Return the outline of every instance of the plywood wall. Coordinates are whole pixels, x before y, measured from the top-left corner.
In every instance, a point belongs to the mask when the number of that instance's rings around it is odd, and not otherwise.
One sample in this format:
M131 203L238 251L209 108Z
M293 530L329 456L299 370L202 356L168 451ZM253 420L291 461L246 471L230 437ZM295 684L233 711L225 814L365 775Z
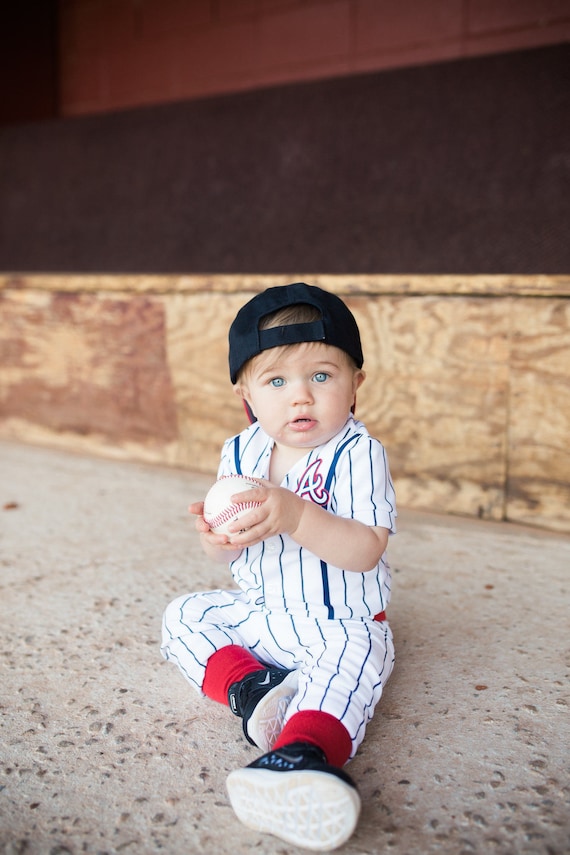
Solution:
M358 415L388 448L400 505L519 522L570 531L570 279L566 277L354 277L293 274L289 276L131 276L0 276L0 436L94 453L176 465L215 474L222 440L246 425L241 405L232 391L227 372L227 330L238 309L259 289L301 279L341 294L355 314L362 332L367 379L358 396Z

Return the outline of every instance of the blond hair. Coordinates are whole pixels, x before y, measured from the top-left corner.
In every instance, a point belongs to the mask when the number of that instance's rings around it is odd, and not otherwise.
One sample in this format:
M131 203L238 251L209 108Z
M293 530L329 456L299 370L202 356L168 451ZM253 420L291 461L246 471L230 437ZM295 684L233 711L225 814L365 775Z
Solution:
M259 325L260 330L269 329L280 326L286 326L294 324L308 323L321 319L321 313L316 307L306 304L296 304L294 305L285 307L275 311L261 318Z

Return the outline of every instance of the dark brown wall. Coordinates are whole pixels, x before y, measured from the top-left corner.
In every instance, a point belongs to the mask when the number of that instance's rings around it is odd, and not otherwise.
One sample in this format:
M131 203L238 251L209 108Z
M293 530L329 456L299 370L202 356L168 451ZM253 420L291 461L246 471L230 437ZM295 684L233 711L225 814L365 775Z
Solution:
M570 270L570 150L569 47L561 46L283 87L111 114L0 128L0 268L6 270L91 272L272 272L561 273Z
M0 10L0 125L54 118L58 111L58 21L56 0L26 0L26 2L7 2L2 4Z

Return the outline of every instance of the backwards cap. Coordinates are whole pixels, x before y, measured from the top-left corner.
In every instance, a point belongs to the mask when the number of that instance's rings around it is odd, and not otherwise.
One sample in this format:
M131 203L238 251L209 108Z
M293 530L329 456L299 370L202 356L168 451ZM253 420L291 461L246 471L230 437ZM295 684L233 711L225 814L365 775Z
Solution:
M339 348L351 356L359 369L363 364L363 356L359 332L355 318L343 301L336 295L305 283L295 283L288 285L270 288L257 295L241 308L229 330L229 362L231 382L235 384L240 371L247 361L265 350L284 345L320 341ZM312 322L286 325L260 330L259 323L266 316L284 308L303 303L315 307L320 313L320 318Z

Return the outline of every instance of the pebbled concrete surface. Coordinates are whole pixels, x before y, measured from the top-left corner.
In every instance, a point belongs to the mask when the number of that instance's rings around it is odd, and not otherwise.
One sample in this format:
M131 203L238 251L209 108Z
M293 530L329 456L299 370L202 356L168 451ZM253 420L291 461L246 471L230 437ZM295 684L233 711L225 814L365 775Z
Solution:
M4 853L193 853L281 855L303 851L242 827L231 811L223 782L230 770L251 761L259 752L242 739L240 723L224 708L194 695L173 666L161 660L158 647L162 609L173 596L188 590L229 584L227 570L204 559L185 509L190 501L202 497L212 479L183 471L78 456L23 445L0 443L0 593L1 671L0 850ZM570 850L568 660L570 538L521 527L401 511L399 534L391 541L390 554L395 573L395 594L389 613L397 644L397 666L359 754L348 767L363 796L363 813L355 835L339 852L355 855L434 853L441 855L557 855Z

